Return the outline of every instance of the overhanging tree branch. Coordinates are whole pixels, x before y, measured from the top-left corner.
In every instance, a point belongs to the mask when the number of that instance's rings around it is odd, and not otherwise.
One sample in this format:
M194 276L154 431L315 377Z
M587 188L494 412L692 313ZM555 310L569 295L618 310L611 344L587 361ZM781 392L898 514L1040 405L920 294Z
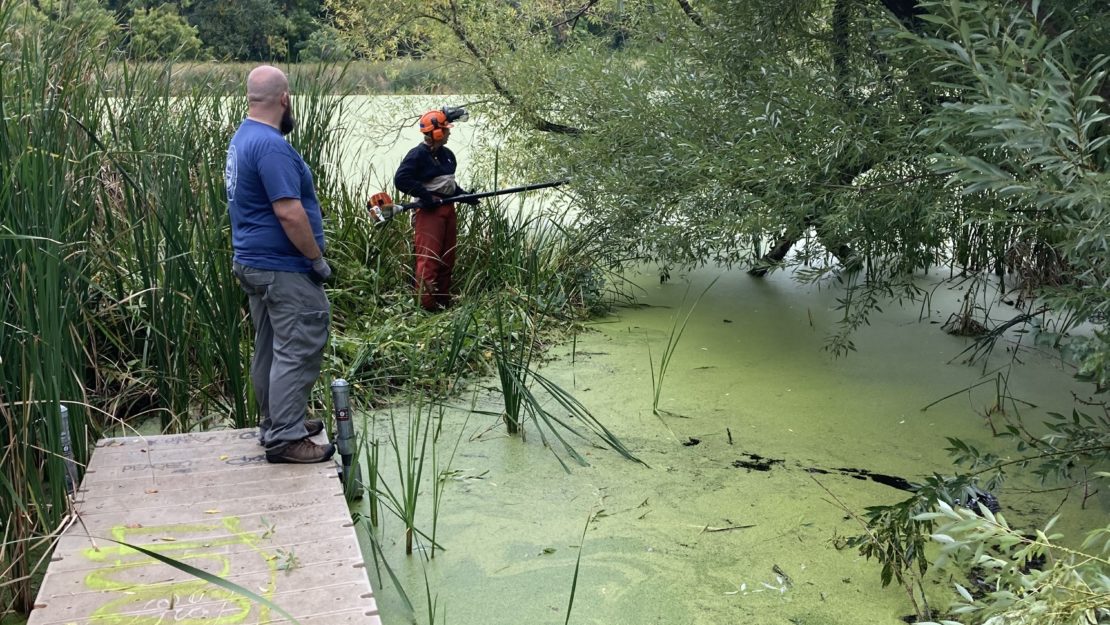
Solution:
M917 0L880 0L883 5L901 22L906 29L916 34L922 34L924 23L920 16L926 13L925 9L921 8L918 4Z
M577 20L583 16L601 0L589 0L586 4L573 15L557 23L553 24L553 28L556 28L576 22L572 25L572 29L576 24Z
M458 17L458 8L456 2L452 0L451 5L451 20L425 13L422 17L441 23L449 29L477 62L496 93L505 99L510 105L518 106L520 101L518 97L502 83L489 60L482 53L477 46L469 37ZM581 129L553 122L531 114L526 113L527 120L537 131L573 135L581 134Z
M704 23L702 18L693 7L689 4L688 0L677 0L678 3L690 20L694 22L698 27L705 28Z

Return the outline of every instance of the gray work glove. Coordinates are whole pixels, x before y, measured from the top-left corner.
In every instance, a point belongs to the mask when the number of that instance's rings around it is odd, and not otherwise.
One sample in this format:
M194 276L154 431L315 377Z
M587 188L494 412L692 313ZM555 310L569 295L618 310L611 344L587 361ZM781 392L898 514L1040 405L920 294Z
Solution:
M333 275L332 270L323 256L322 256L312 261L312 271L313 279L318 283L325 283L330 282Z
M476 206L480 203L478 198L467 198L469 199L462 200L459 202L472 206ZM471 195L477 192L475 191L468 191L459 187L458 192L459 195Z
M440 203L436 197L429 192L425 192L417 196L420 204L419 208L427 210L432 210L439 206Z

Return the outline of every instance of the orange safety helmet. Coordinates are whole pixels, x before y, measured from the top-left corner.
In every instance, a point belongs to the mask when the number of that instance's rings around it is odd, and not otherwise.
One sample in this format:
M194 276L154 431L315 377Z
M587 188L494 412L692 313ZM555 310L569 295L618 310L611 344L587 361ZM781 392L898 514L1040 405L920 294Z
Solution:
M444 139L445 134L443 129L453 127L446 114L443 110L433 110L422 115L419 121L419 127L421 132L427 136L430 136L433 141L440 141Z

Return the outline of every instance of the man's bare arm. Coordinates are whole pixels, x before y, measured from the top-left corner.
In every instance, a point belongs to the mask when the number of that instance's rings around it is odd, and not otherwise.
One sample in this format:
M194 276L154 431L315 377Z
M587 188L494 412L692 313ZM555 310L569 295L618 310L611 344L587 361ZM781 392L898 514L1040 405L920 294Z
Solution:
M273 209L286 235L299 251L308 259L313 260L322 257L322 252L317 244L306 212L300 200L292 198L286 198L273 201Z

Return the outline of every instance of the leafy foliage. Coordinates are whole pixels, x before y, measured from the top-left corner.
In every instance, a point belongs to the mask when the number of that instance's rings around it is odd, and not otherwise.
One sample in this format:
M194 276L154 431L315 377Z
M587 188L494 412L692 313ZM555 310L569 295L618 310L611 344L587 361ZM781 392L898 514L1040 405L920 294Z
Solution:
M1029 560L1063 549L1051 544L1042 532L1035 541L1010 530L1001 514L996 517L984 503L989 500L976 485L981 483L991 492L999 487L1012 469L1028 470L1047 484L1070 483L1070 487L1083 486L1084 498L1108 475L1104 469L1110 468L1110 419L1106 413L1097 416L1075 410L1070 416L1049 413L1046 434L1035 436L1018 421L1007 423L998 436L1015 440L1020 457L1006 460L959 439L949 438L949 452L957 463L969 466L969 473L948 477L935 475L916 486L912 496L895 504L867 508L864 515L865 533L847 539L844 545L856 547L863 556L876 559L882 564L881 579L884 586L895 580L905 588L917 607L918 617L931 618L934 613L925 600L922 582L931 562L925 551L930 536L949 545L931 564L938 568L958 566L965 574L980 577L980 585L995 589L984 597L973 599L960 586L957 591L969 603L957 605L954 615L975 613L974 622L994 625L1023 621L1007 612L1010 608L1034 614L1046 609L1045 601L1060 600L1050 611L1059 617L1058 623L1082 623L1089 611L1097 606L1086 599L1089 590L1107 582L1104 574L1098 578L1099 566L1089 567L1099 557L1077 556L1065 562L1055 561L1047 573L1029 571ZM953 545L971 546L974 556L952 559ZM1087 540L1092 545L1110 530L1094 531ZM938 530L937 521L945 517L959 522ZM969 535L962 543L949 537L956 531ZM988 547L993 549L990 557L983 556ZM1109 543L1100 549L1104 558Z
M949 438L949 451L956 463L966 465L978 475L986 476L988 489L993 489L1004 481L1008 469L1015 468L1030 471L1044 483L1071 482L1085 486L1100 469L1110 467L1110 413L1099 414L1088 411L1082 412L1077 409L1069 415L1049 412L1043 425L1049 432L1038 437L1029 432L1021 422L1008 423L998 435L1013 440L1021 456L1015 459L1004 460L962 440Z
M195 59L201 54L202 43L198 36L197 29L189 24L176 10L173 6L167 4L149 9L139 9L134 12L129 23L130 34L129 49L132 55L138 58L157 59L176 57Z
M926 549L929 535L935 530L935 520L927 514L940 505L972 504L982 496L973 479L965 476L948 477L933 475L915 486L913 496L895 504L867 507L861 520L865 528L865 533L844 539L843 546L857 548L860 554L881 564L880 580L884 587L895 581L905 589L919 616L929 618L933 612L929 605L924 586L924 578L930 564Z
M292 24L272 0L241 0L231 3L218 0L197 0L189 16L190 22L196 27L200 37L213 56L220 58L235 58L255 60L284 59L289 52L287 36Z
M114 45L119 38L119 29L114 15L97 0L40 0L37 4L43 15L59 24L62 28L87 34L88 44L98 48L107 48Z
M298 47L298 61L303 62L329 62L346 61L353 58L353 53L348 44L334 27L325 25L311 33Z
M936 511L918 515L918 520L943 523L931 537L942 546L937 566L957 565L961 571L975 570L978 577L972 589L955 582L958 599L951 608L951 620L941 621L946 624L973 623L1000 625L1011 623L1036 623L1046 625L1083 625L1107 622L1110 617L1106 599L1110 594L1110 578L1105 574L1110 567L1110 526L1090 531L1080 550L1069 549L1058 543L1062 535L1049 533L1056 519L1050 520L1043 530L1037 530L1034 535L1026 535L1010 527L1003 515L983 509L976 511L950 506L940 502ZM930 621L919 625L940 625Z
M997 224L1012 231L1012 241L1003 256L1017 265L1028 289L1062 310L1073 312L1079 321L1106 318L1110 305L1110 157L1110 107L1105 100L1109 57L1080 47L1084 38L1071 31L1059 32L1050 24L1057 16L1027 10L1017 5L951 1L925 4L934 12L928 19L940 29L937 35L923 39L928 61L944 74L944 86L957 91L960 99L943 103L920 132L938 148L933 168L964 196L988 199L984 212L973 215L978 221ZM1110 346L1100 332L1093 337L1101 345L1087 353L1081 366L1101 389L1110 384L1105 362ZM1089 15L1104 27L1109 13L1104 8Z

